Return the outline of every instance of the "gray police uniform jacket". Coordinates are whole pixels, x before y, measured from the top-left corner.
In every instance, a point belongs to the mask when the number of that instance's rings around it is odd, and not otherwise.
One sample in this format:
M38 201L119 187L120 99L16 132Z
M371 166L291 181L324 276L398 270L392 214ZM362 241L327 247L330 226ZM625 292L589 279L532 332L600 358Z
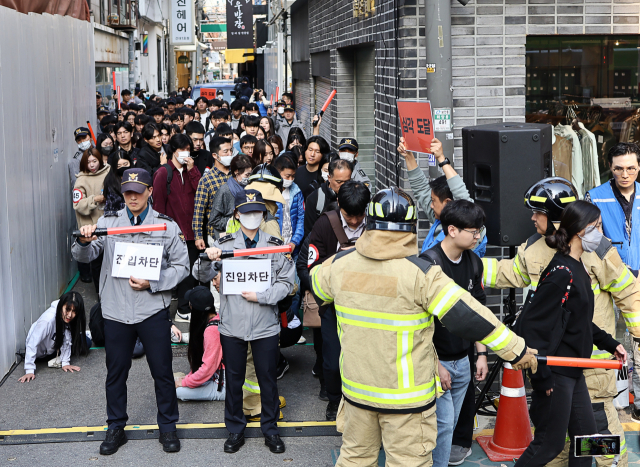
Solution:
M189 275L189 260L187 248L184 238L178 226L171 218L155 211L150 207L142 225L167 223L167 231L150 232L124 235L102 236L88 245L81 245L76 241L72 246L72 255L77 261L87 263L97 258L104 251L103 263L100 278L100 299L104 318L127 324L138 323L169 307L171 303L171 290ZM131 288L128 279L111 277L116 242L137 243L163 246L163 255L159 280L150 282L150 288L142 291L136 291ZM115 212L107 213L98 219L97 228L104 228L132 226L125 209Z
M80 171L79 166L80 168L80 162L83 154L81 151L77 151L73 157L68 163L68 166L70 185L72 191L74 187L76 180L76 176Z
M352 174L352 180L364 183L367 188L372 189L371 182L369 178L359 164L359 163L356 159L354 163L354 168Z
M265 255L255 255L248 257L232 258L232 260L271 259L272 272L271 277L271 287L265 291L257 293L257 302L249 302L240 295L226 295L221 289L218 331L223 335L250 341L277 335L280 331L278 303L293 291L295 278L295 264L291 258L280 253ZM199 282L210 282L222 268L221 262L212 263L211 261L198 259L192 269L193 275ZM213 247L223 250L240 249L246 249L243 233L241 231L225 236L214 242ZM256 248L283 245L282 241L260 230Z

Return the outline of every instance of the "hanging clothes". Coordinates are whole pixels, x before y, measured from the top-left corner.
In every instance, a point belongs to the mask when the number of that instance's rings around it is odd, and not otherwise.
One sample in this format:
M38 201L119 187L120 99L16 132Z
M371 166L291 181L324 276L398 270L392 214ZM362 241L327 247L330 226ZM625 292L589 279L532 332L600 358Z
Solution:
M582 122L578 122L579 129L577 133L580 141L582 156L583 182L582 192L585 193L595 187L600 185L600 176L598 166L597 146L595 136L588 130L587 130Z
M584 179L582 163L582 152L579 138L577 134L570 125L566 125L558 124L554 129L554 134L571 140L572 144L571 165L571 178L570 180L578 192L579 197L583 198L584 193L583 189Z
M552 149L552 160L553 176L563 177L567 180L571 180L571 170L572 148L573 147L572 140L555 134L551 136L553 140Z
M607 159L607 154L610 149L617 144L617 140L609 128L603 126L599 121L595 123L587 126L587 129L592 132L596 139L596 143L598 163L598 171L600 175L600 184L604 183L612 177ZM621 142L625 141L621 138Z

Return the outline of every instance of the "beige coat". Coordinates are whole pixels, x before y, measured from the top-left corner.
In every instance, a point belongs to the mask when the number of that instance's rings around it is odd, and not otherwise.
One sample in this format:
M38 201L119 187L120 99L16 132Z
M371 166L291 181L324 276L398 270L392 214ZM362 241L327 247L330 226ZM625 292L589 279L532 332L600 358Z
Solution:
M96 204L94 201L95 196L101 195L103 190L104 180L109 172L110 167L107 163L103 168L95 173L90 173L80 172L77 177L73 192L73 204L79 228L85 225L92 225L97 224L98 219L104 214L104 203Z

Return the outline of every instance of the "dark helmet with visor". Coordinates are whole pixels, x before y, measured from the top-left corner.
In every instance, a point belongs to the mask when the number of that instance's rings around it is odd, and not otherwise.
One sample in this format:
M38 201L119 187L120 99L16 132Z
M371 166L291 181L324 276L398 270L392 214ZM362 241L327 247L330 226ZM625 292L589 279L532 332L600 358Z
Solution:
M366 230L398 231L416 233L417 231L417 208L411 197L403 191L396 187L392 187L378 192L371 201L368 208Z

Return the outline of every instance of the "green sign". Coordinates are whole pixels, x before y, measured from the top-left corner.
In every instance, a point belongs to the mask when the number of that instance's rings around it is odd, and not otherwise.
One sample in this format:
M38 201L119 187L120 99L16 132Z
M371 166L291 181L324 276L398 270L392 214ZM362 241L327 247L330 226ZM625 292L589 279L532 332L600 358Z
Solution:
M227 27L226 23L224 24L201 24L201 32L204 33L227 32Z
M182 55L178 57L178 63L181 64L186 64L190 62L189 57L185 55Z

